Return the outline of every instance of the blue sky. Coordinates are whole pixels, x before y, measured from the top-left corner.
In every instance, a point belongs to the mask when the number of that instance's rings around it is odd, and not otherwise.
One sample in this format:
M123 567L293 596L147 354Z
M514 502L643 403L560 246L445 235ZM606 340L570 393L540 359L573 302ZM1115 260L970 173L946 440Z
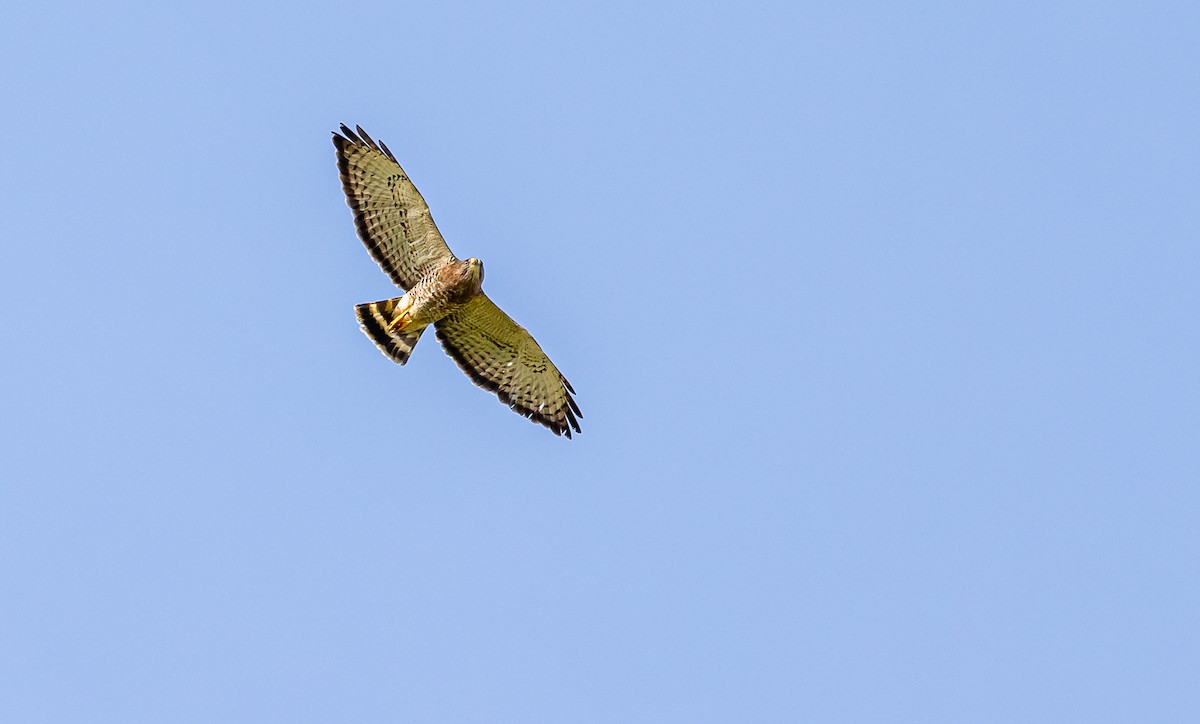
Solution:
M1200 11L1194 3L794 3L268 4L9 4L0 14L1 168L0 314L7 343L0 365L0 719L16 722L1196 721L1200 717L1198 305L1200 157ZM424 194L454 251L486 261L488 294L531 331L577 388L584 432L569 443L521 419L469 382L430 338L403 369L384 359L355 326L352 305L395 293L357 239L337 179L330 130L358 123L392 148Z

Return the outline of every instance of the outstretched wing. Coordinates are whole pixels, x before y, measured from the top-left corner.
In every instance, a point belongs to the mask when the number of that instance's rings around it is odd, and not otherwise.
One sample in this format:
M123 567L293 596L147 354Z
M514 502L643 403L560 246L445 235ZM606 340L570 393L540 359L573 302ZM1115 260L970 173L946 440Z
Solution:
M480 293L457 312L435 323L438 338L448 353L476 384L497 394L500 400L519 414L545 426L558 435L572 436L572 431L581 432L578 420L582 414L572 395L575 391L541 349L532 336L492 302L485 294Z
M400 288L409 290L429 271L456 260L435 224L425 201L386 145L373 139L359 126L356 133L343 124L340 133L333 134L341 180L348 204L353 211L358 234L375 260Z

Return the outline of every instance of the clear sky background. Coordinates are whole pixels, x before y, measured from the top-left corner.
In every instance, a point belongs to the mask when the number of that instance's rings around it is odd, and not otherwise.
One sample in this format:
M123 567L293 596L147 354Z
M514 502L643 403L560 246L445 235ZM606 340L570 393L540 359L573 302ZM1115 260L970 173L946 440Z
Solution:
M0 720L7 722L1194 722L1200 719L1200 297L1200 5L1190 2L526 3L170 4L27 2L0 10L0 193ZM330 131L345 121L387 141L418 185L455 253L486 260L488 293L532 332L577 388L584 432L569 443L516 416L470 382L428 337L404 369L386 360L357 329L351 306L396 293L357 239L337 178Z

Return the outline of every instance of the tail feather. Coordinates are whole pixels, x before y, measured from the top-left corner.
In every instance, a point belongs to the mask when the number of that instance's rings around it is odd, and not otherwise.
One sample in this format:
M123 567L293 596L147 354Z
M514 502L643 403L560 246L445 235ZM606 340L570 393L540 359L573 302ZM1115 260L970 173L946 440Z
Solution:
M395 311L403 297L356 305L355 311L362 330L387 357L402 365L406 363L425 328L415 329L410 328L403 331L394 331L390 325L396 316Z

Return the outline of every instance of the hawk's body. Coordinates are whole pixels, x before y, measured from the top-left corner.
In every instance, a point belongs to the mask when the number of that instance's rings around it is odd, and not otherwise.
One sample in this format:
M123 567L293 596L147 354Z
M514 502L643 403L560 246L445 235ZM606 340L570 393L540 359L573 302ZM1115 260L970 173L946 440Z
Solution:
M352 208L358 233L373 257L406 295L355 307L362 330L391 359L404 365L425 328L433 324L445 349L476 384L494 392L516 412L570 438L572 429L579 433L578 417L583 417L572 396L574 391L529 333L498 308L482 291L483 264L477 259L458 260L444 242L421 195L384 144L375 141L358 127L357 134L342 124L342 134L333 133L340 174L348 205Z

